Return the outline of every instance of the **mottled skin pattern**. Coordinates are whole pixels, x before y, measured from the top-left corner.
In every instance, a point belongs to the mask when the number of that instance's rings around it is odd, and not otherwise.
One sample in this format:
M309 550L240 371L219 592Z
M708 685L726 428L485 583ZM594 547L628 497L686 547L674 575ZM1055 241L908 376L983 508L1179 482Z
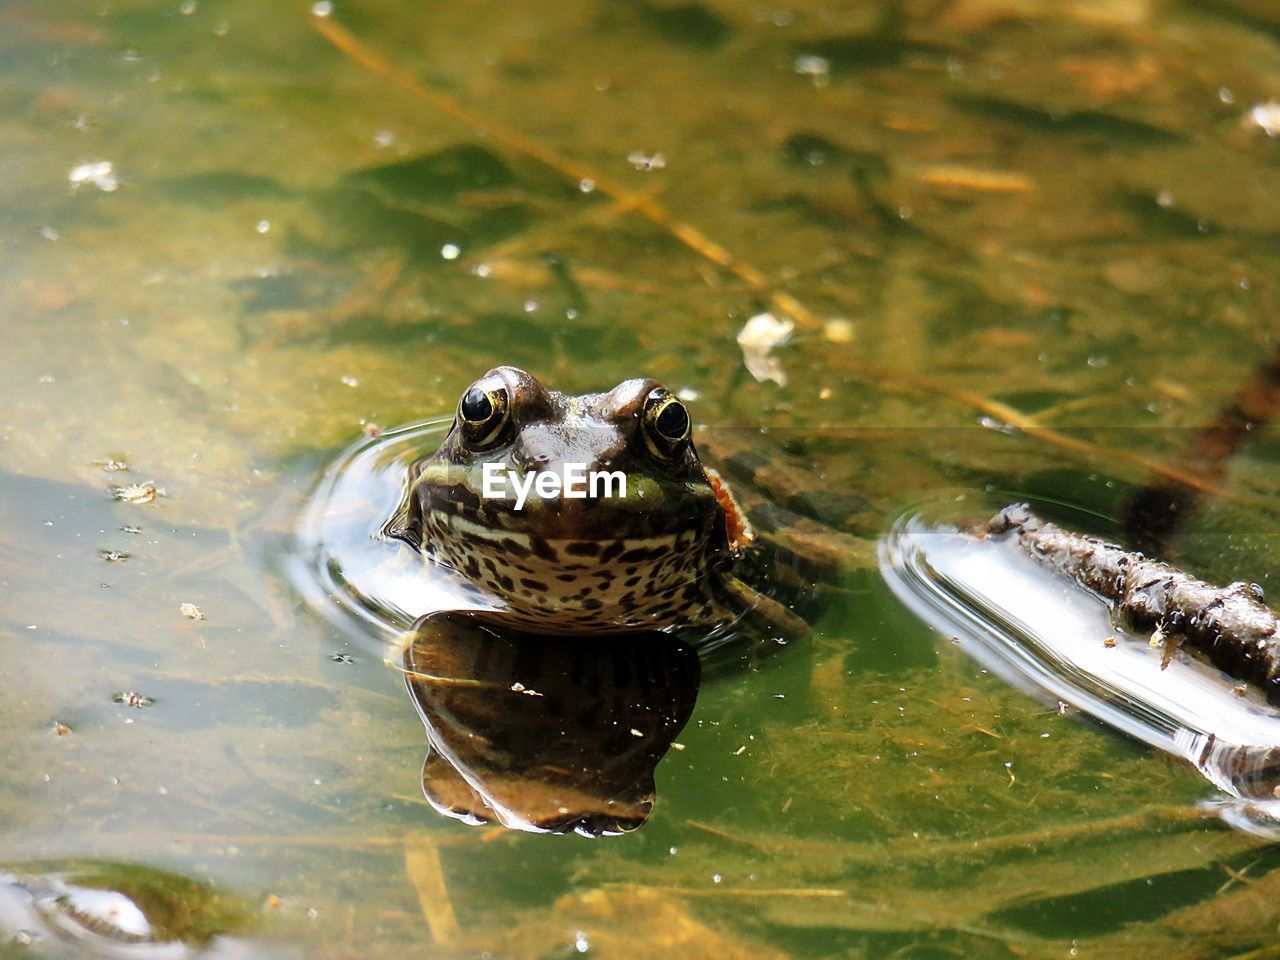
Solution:
M746 541L745 525L718 477L702 467L689 434L687 414L680 402L654 380L630 379L603 393L570 396L547 389L531 375L513 367L495 367L461 397L453 427L438 451L416 462L409 471L403 501L383 533L409 543L499 601L505 612L491 619L536 632L603 633L716 623L733 616L734 604L757 605L758 595L732 580L731 569L738 547ZM625 471L626 497L543 498L531 491L522 511L515 509L515 498L483 498L483 466L488 462L518 471L561 471L565 464L585 464L587 471Z

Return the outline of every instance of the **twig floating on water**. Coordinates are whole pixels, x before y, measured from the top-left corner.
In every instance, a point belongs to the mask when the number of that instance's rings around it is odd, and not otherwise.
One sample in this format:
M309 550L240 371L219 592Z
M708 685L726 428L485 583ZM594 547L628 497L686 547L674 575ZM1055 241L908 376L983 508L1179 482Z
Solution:
M1280 705L1280 621L1264 603L1260 586L1240 581L1219 588L1175 568L1101 540L1062 529L1035 516L1025 504L1008 506L987 523L991 534L1013 533L1027 553L1115 604L1116 610L1136 628L1176 637L1203 654L1214 665L1235 678L1259 685L1272 705Z

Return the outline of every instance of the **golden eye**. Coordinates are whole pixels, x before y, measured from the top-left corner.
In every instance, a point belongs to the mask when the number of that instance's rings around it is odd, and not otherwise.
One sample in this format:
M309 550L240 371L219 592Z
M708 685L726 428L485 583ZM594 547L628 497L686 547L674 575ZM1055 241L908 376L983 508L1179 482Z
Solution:
M477 449L492 445L500 439L508 418L509 406L509 393L505 384L498 377L491 377L477 382L464 393L458 404L457 420L461 434L469 447Z
M679 448L690 436L691 424L689 414L683 403L664 388L657 388L648 394L642 414L642 420L646 442L654 453L664 459L669 459L675 455Z

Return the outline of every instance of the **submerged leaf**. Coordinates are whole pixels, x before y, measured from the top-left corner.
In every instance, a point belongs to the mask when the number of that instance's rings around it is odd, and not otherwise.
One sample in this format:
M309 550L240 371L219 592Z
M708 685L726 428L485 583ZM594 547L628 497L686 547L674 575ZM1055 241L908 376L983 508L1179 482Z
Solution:
M759 381L771 380L781 386L786 386L787 377L779 359L772 355L772 350L789 339L795 325L791 320L778 318L770 313L761 313L752 317L737 334L737 341L742 351L744 362L749 372Z

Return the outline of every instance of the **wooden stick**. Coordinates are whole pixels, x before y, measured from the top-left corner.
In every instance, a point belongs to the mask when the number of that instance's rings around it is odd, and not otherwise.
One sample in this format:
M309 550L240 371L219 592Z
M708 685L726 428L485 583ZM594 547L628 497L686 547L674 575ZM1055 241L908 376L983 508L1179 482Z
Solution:
M1036 517L1024 503L1003 508L986 526L991 534L1011 533L1028 555L1115 603L1116 611L1139 630L1156 630L1187 642L1220 669L1236 679L1251 682L1263 690L1272 705L1280 705L1280 619L1264 604L1260 586L1239 581L1224 587L1213 586L1163 562L1153 560L1110 543L1057 527Z
M406 873L417 891L420 907L426 920L433 939L438 944L446 944L457 940L461 933L452 905L437 845L428 837L421 834L406 836L404 843Z

